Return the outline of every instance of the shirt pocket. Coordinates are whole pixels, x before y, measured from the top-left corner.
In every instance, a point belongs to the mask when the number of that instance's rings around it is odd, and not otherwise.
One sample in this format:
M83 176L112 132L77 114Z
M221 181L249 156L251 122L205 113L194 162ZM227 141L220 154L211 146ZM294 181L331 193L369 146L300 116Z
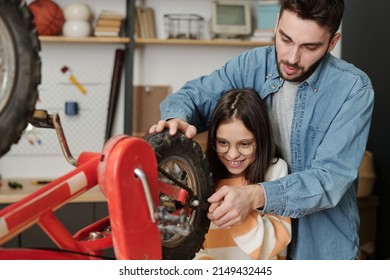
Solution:
M311 141L311 146L314 147L320 144L326 133L329 127L329 124L327 123L317 123L319 124L314 124L310 125L309 134Z

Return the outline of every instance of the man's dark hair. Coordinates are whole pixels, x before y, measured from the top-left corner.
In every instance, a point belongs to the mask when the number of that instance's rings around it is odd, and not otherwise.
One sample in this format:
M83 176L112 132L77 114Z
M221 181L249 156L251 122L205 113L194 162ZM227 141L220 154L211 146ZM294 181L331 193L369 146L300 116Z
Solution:
M343 0L280 0L281 7L280 14L282 15L283 11L287 10L296 13L301 19L308 20L313 20L321 26L328 28L332 36L336 33L339 28L343 16L345 5Z

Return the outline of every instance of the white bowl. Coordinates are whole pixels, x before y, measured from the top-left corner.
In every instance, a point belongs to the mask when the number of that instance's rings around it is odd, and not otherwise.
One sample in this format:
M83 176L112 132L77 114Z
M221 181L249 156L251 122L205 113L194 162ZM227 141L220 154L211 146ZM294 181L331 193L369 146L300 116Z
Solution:
M91 16L91 11L88 5L80 3L72 3L74 4L69 4L64 7L63 11L65 20L78 20L89 21Z
M90 35L91 33L91 27L89 22L80 20L72 20L68 21L65 21L65 22L62 29L63 35L67 37L85 37Z

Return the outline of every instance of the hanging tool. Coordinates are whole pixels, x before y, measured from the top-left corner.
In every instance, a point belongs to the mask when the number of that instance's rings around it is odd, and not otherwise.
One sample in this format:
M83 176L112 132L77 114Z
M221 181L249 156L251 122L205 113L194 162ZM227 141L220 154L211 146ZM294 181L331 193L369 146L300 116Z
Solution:
M69 78L70 82L76 86L83 94L85 94L87 93L86 89L82 86L73 74L71 69L67 66L63 66L61 69L61 72L65 74L65 73L69 72L70 73Z

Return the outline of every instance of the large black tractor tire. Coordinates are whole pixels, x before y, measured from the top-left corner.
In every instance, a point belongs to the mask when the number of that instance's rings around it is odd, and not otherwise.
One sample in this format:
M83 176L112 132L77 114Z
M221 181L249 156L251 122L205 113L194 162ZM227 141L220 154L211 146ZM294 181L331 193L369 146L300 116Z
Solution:
M29 117L33 114L38 96L38 86L41 81L41 61L39 56L40 46L32 14L23 0L0 0L0 157L8 152L13 144L19 141L23 131L27 125Z
M206 202L207 198L212 194L213 190L211 176L208 163L202 150L198 143L187 138L181 133L171 136L167 131L160 133L150 134L145 137L146 141L151 145L155 152L159 168L166 172L176 180L182 183L192 191L194 195L202 202ZM191 208L188 204L183 207L188 210L187 221L191 228L190 234L186 236L178 234L163 235L162 242L162 251L163 259L178 260L192 259L199 250L203 244L205 235L209 229L210 221L207 217L207 207L195 207ZM171 184L176 184L165 177L160 173L159 178Z

